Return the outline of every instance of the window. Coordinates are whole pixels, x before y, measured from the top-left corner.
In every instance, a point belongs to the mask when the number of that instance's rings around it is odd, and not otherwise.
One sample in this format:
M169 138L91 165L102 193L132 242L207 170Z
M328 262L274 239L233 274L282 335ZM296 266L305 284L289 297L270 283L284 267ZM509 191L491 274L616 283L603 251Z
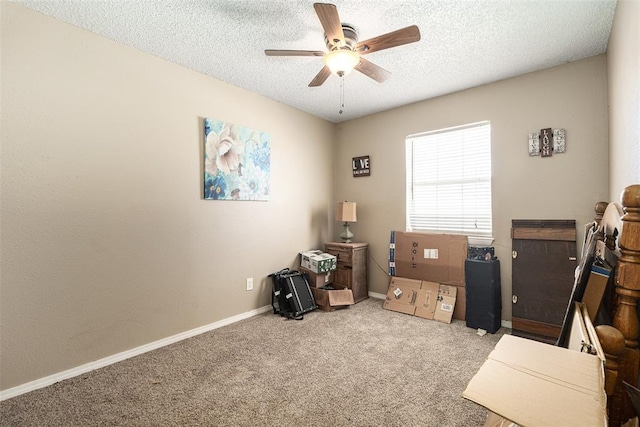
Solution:
M457 234L464 234L469 236L491 238L492 234L491 201L491 131L489 121L477 123L410 136L406 138L407 186L407 230Z

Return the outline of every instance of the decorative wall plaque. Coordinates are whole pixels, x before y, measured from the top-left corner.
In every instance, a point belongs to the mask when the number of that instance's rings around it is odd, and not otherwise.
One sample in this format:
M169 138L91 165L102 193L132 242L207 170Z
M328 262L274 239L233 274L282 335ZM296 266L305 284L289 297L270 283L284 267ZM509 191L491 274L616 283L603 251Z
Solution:
M550 157L555 153L564 153L566 150L566 133L565 129L558 129L546 128L540 130L540 133L528 133L528 148L529 156L535 156Z
M552 129L550 128L540 129L540 148L542 157L548 157L552 156L553 152L552 137Z
M566 149L565 142L565 129L554 129L553 132L553 151L556 153L564 153Z
M370 176L370 158L367 154L367 156L363 156L357 157L352 158L352 165L353 177L357 177Z
M539 137L539 133L529 133L529 156L536 156L540 155Z

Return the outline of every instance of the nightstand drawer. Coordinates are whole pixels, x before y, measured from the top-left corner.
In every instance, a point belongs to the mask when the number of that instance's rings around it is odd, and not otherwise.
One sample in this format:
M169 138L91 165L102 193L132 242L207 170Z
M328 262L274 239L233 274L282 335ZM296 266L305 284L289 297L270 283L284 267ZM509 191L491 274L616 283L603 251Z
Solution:
M338 263L348 264L352 264L352 250L349 248L345 248L337 246L331 245L326 245L325 249L327 253L336 256Z

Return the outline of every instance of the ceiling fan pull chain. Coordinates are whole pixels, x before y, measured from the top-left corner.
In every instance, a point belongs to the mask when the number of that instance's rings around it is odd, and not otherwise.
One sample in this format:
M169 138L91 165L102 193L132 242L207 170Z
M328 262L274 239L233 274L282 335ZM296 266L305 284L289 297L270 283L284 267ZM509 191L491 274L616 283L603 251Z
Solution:
M344 103L344 73L341 77L340 75L340 107L339 114L341 114L343 113Z

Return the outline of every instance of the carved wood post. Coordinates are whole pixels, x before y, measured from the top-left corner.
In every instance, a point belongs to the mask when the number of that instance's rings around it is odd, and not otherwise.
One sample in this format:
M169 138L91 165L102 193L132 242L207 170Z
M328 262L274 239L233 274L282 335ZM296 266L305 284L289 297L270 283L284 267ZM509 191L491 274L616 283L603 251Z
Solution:
M608 325L600 325L595 327L597 335L605 355L605 391L608 396L612 396L616 385L619 369L619 359L624 350L625 346L624 336L620 331L613 327ZM608 399L609 406L612 399Z
M640 351L638 347L638 335L640 328L637 312L638 299L640 299L640 185L633 185L628 187L622 192L621 201L625 213L622 218L623 222L619 245L621 255L618 261L616 280L616 293L618 297L618 305L613 320L613 326L623 334L625 339L625 347L620 363L617 392L613 399L610 423L611 427L620 424L635 416L635 411L620 381L625 381L633 385L638 386L638 372L640 364Z

